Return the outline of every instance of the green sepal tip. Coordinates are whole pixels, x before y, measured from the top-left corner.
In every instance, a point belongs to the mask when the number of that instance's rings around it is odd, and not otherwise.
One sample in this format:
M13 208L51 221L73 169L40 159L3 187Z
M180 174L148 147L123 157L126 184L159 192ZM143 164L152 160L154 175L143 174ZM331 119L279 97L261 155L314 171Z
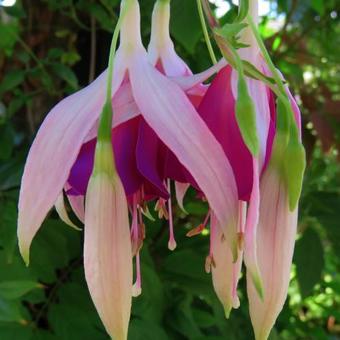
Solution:
M257 134L255 106L249 94L246 82L243 76L239 72L238 89L238 96L236 102L236 117L237 121L243 140L248 148L252 155L256 157L259 152L259 142Z

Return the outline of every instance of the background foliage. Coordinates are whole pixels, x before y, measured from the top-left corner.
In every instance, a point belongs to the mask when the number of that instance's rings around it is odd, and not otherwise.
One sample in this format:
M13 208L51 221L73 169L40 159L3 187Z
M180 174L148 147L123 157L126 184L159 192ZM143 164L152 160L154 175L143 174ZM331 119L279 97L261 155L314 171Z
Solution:
M26 268L18 253L16 237L17 200L20 180L26 155L34 134L48 110L60 99L85 85L105 68L111 34L117 19L119 0L21 0L12 8L0 8L0 315L0 339L79 340L107 339L89 296L84 279L82 264L82 233L71 229L58 220L56 213L52 212L33 243L31 266ZM276 63L287 77L303 108L304 141L308 154L308 165L300 211L299 232L294 259L289 297L272 334L272 339L340 339L340 224L339 220L340 196L339 156L340 134L339 56L340 50L339 0L279 0L271 2L272 10L262 21L261 31ZM163 221L149 223L147 227L147 241L142 251L143 295L134 300L129 339L193 339L251 339L244 277L240 282L241 308L232 313L230 320L225 320L222 309L213 292L210 276L204 273L204 261L208 251L208 239L204 235L191 239L184 237L188 229L199 224L206 210L205 206L192 200L189 195L185 203L186 209L193 215L189 218L178 211L176 227L178 249L172 253L167 250L167 233ZM196 72L210 64L200 28L194 0L173 0L171 29L178 51ZM153 0L141 0L143 20L143 38L148 41L150 17ZM279 19L282 29L278 31L272 20Z

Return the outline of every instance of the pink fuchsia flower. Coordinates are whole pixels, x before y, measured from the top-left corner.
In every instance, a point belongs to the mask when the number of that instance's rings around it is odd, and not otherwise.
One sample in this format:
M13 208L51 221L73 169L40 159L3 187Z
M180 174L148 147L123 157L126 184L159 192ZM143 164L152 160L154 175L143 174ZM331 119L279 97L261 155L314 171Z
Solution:
M291 236L296 232L296 218L294 219L297 201L300 194L302 177L304 166L304 153L301 141L298 137L300 128L300 115L296 104L288 89L283 87L282 81L273 66L257 33L255 24L253 22L242 34L241 41L249 47L240 50L241 59L248 61L261 72L270 77L274 76L276 85L273 87L254 79L246 78L246 86L254 106L256 127L259 144L259 154L251 152L244 133L242 124L237 117L238 98L241 102L238 73L228 66L220 70L208 90L198 110L222 146L232 166L237 183L239 200L248 203L247 215L244 229L241 233L244 237L244 258L247 269L247 282L252 318L255 332L259 339L266 339L283 305L288 287L292 251L295 238ZM270 190L261 190L266 185L261 183L268 180L267 173L271 171L274 158L277 164L280 158L280 173L285 176L275 183L276 188L285 186L285 198L279 197L276 201L280 201L279 212L283 216L275 224L272 217L263 223L260 212L265 216L266 204L270 199ZM250 13L257 23L257 1L250 1ZM219 296L224 305L232 306L233 296L229 288L228 298ZM282 241L283 247L276 247L268 242L282 236L286 238ZM232 280L224 277L224 287L230 287ZM225 271L231 272L234 265L229 259L229 265ZM278 233L278 223L282 224L285 232ZM219 287L223 286L223 279L219 278ZM278 105L276 106L274 92L278 97ZM257 228L262 228L261 233L257 235ZM283 260L285 248L288 256ZM275 275L281 279L279 285ZM270 233L271 238L263 236ZM274 144L276 152L272 153ZM268 204L269 209L275 208ZM270 262L272 267L265 265ZM281 151L282 157L277 156ZM279 190L281 196L284 191Z
M81 180L79 186L71 179L74 168L77 158L81 160L82 148L90 147L97 128L99 115L104 104L106 88L104 73L88 87L62 101L48 114L39 131L29 153L22 181L19 204L18 234L20 250L27 264L29 260L29 247L45 216L58 199L63 190L67 191L69 197L80 195L81 200L71 200L74 207L79 208L83 195L87 189L85 220L85 272L92 298L108 332L112 335L119 334L119 338L126 338L126 321L129 315L130 298L129 293L132 283L130 267L133 253L138 253L142 222L133 209L132 247L130 252L126 239L126 196L134 202L141 202L153 198L159 198L159 210L164 213L164 202L168 197L168 190L162 180L153 170L164 163L156 158L153 152L141 154L137 160L134 146L140 142L142 151L153 147L152 141L159 139L175 156L207 199L224 232L229 235L228 243L235 259L237 255L237 228L238 218L235 207L237 203L237 190L231 167L220 145L198 114L189 99L179 85L165 76L150 64L148 55L141 43L139 8L137 0L127 0L122 3L130 5L121 25L121 44L115 58L112 88L112 103L114 114L112 135L117 171L124 185L124 194L117 176L109 179L106 173L94 176L81 193ZM145 132L143 125L148 127L154 135L136 139ZM112 312L111 299L118 303L117 314ZM133 170L146 169L142 175ZM117 252L124 246L121 257ZM137 278L136 291L141 280ZM124 155L125 161L119 164ZM114 206L109 213L110 205Z
M167 185L169 179L174 180L178 202L182 206L183 197L190 183L198 189L196 181L174 154L162 141L141 114L122 124L113 128L112 141L115 152L116 165L119 174L122 179L132 210L134 210L133 205L144 206L146 201L159 198L156 208L160 210L160 214L169 219L170 229L170 236L169 245L172 250L176 246L172 229L172 216L166 211L171 209L171 203ZM175 52L169 33L170 6L168 1L157 1L152 16L152 26L151 37L148 52L148 57L151 62L159 71L168 76L182 87L192 104L197 107L208 87L200 84L226 64L223 61L202 73L189 77L192 73L189 68ZM69 197L83 195L85 194L87 185L93 166L94 153L96 140L93 139L83 145L76 161L72 168L68 181L72 188L67 191ZM129 94L125 94L122 98L130 102L134 110L136 106L131 91L131 84L127 80L123 87ZM114 97L113 105L114 111L119 107ZM141 218L138 218L137 229L142 225ZM133 235L140 235L140 232L133 232ZM123 101L123 108L127 104Z
M263 299L260 299L251 280L247 279L247 286L250 314L256 340L267 340L276 320L284 305L287 296L290 279L290 273L297 230L298 210L297 201L300 195L302 175L305 167L305 158L304 151L301 141L301 119L299 109L287 86L284 87L291 106L291 117L289 118L291 127L289 132L282 128L282 120L287 118L287 110L282 111L280 102L275 108L274 100L271 100L271 115L274 122L274 139L270 149L267 165L262 174L260 184L260 206L258 227L256 238L258 263L262 278L264 293ZM292 188L292 180L296 181ZM272 75L267 70L266 74ZM293 165L292 169L289 164Z
M256 246L255 240L257 223L257 207L259 203L258 187L259 183L259 174L262 168L259 171L259 161L251 154L243 140L237 121L235 113L236 101L236 97L233 93L232 87L233 81L233 71L231 66L226 66L217 74L209 88L198 110L202 117L224 149L225 154L228 158L232 167L237 185L239 202L249 202L246 221L242 229L238 230L240 238L244 239L244 255L246 259L247 269L253 273L253 278L256 282L259 291L261 292L260 274L258 272L255 250ZM242 213L239 210L242 205L240 205L236 208L238 214ZM269 102L266 98L266 104L269 110ZM268 133L267 140L272 137ZM259 85L259 91L263 87ZM265 155L267 150L262 151ZM266 94L267 89L263 88ZM228 280L226 275L224 280ZM263 146L266 148L267 143ZM231 262L229 266L233 266ZM262 161L263 166L265 162Z

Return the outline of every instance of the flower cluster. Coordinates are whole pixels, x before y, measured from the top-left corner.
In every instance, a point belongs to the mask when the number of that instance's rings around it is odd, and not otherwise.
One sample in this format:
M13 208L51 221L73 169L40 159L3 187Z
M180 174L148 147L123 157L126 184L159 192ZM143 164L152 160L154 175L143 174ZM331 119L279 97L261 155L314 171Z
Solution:
M169 250L176 249L172 215L171 182L175 183L177 203L183 208L183 197L190 186L197 191L197 199L208 201L209 211L201 226L189 232L190 236L198 234L206 227L210 227L210 250L206 262L206 270L212 274L213 286L228 316L232 308L239 307L237 287L243 261L247 269L247 286L251 318L257 340L266 339L284 303L287 293L297 222L297 203L300 193L303 168L303 149L300 138L300 114L296 104L282 78L266 63L260 43L254 38L253 21L242 32L241 39L244 45L238 58L244 61L272 84L244 75L241 69L223 59L204 72L194 75L182 59L176 53L169 32L170 7L169 0L157 0L153 11L151 37L147 51L141 41L139 4L137 0L122 0L120 17L114 37L120 32L120 47L111 54L109 68L87 87L63 100L52 109L41 126L29 152L22 181L19 203L18 235L21 254L28 265L30 244L50 209L55 206L61 218L75 228L66 211L64 202L66 198L77 217L84 222L84 263L86 279L92 299L107 331L113 339L126 340L130 314L132 297L141 294L141 281L139 253L146 235L143 219L149 215L148 203L153 200L159 217L169 220ZM256 1L252 1L248 16L257 19ZM223 34L216 33L223 56L225 49ZM133 259L136 263L136 280L133 285ZM202 83L216 73L210 85Z

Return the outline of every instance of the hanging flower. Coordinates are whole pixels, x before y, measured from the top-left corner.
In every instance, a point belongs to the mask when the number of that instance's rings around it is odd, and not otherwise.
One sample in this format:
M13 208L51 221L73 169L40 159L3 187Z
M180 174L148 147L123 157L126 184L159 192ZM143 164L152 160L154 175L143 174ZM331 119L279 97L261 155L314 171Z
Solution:
M297 218L297 204L300 194L305 162L304 150L301 143L300 128L300 114L295 101L287 87L283 85L282 77L274 67L255 26L258 20L258 2L254 1L241 1L239 19L246 23L236 22L220 29L211 14L205 1L205 6L218 44L223 54L232 61L236 70L228 66L220 70L207 92L198 110L202 117L223 147L233 169L237 184L239 200L248 203L244 233L244 258L247 269L247 283L251 318L257 340L267 339L286 298L289 282L291 264L296 232ZM229 289L228 298L224 297L222 303L229 301L227 305L231 308L234 296ZM228 265L224 262L225 272L233 271L234 265L230 259ZM230 287L235 278L224 278L224 286ZM230 37L230 31L241 32L240 44L237 36ZM246 71L248 75L260 77L261 81L243 76ZM235 43L242 47L237 53L234 47ZM220 278L219 286L223 286L223 278ZM257 131L254 139L252 130ZM245 15L241 16L245 8Z
M121 6L127 10L121 22L120 46L115 56L110 106L114 113L111 142L95 140L99 117L105 102L106 82L106 71L86 88L60 102L48 115L40 128L29 153L22 181L19 203L18 236L21 253L27 264L29 260L29 247L44 218L56 202L63 217L67 220L60 194L65 191L77 215L85 220L85 234L84 261L86 278L92 298L109 334L118 339L125 339L127 335L127 322L129 318L132 289L132 273L131 266L132 256L136 255L137 277L133 292L136 296L140 291L139 251L145 234L141 215L148 200L158 199L156 206L160 215L170 218L170 233L169 248L174 249L175 243L171 218L171 202L169 198L169 179L194 185L207 200L225 234L229 235L228 242L233 258L237 259L237 190L231 167L220 145L198 114L189 98L182 88L193 88L201 82L201 75L189 81L169 79L150 63L149 56L141 43L139 6L137 0L124 0ZM128 227L126 196L133 215L131 231ZM80 208L86 193L85 213ZM113 146L112 157L108 156ZM171 156L177 163L169 161Z

